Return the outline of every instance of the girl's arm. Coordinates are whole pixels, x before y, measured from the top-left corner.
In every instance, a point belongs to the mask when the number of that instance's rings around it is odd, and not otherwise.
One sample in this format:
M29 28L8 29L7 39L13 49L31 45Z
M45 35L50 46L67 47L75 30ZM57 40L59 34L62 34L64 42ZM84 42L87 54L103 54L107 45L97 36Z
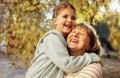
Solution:
M76 56L78 57L74 56L70 56L68 52L66 42L62 36L60 36L60 34L53 33L51 34L50 34L44 37L43 40L44 45L43 43L43 45L45 48L46 55L50 58L51 61L55 63L55 65L56 65L61 69L67 72L73 72L78 71L84 67L85 66L91 63L92 62L100 61L99 57L95 54L93 53L89 53L91 54L86 53L82 56Z

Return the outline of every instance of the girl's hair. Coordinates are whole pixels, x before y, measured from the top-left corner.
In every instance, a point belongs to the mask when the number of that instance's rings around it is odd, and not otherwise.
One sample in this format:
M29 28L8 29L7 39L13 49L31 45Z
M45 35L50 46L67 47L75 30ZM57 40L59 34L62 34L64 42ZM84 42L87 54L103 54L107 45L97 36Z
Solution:
M95 30L92 26L85 23L81 23L77 24L77 26L75 28L80 26L81 27L85 28L89 37L90 41L90 45L89 43L90 47L90 48L85 51L88 53L93 53L100 54L100 43L98 37L98 36Z
M56 17L61 9L65 8L69 8L68 7L72 9L76 12L76 10L73 5L67 2L64 2L55 7L55 9L53 11L53 17L51 18L56 18Z

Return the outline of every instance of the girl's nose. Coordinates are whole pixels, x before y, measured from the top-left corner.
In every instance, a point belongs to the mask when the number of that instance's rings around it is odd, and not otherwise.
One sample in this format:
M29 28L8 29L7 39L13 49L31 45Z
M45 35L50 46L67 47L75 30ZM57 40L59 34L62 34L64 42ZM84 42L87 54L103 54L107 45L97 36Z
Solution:
M70 18L68 18L68 21L71 22L73 20Z

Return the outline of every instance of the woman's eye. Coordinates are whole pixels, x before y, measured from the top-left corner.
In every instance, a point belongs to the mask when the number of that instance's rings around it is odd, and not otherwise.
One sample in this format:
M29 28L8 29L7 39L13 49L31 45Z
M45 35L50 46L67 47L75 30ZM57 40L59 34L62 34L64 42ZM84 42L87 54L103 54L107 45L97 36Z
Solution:
M85 35L83 34L81 33L81 35Z
M73 31L72 29L71 33L75 33L74 29Z
M84 33L80 33L80 35L85 36L87 35Z

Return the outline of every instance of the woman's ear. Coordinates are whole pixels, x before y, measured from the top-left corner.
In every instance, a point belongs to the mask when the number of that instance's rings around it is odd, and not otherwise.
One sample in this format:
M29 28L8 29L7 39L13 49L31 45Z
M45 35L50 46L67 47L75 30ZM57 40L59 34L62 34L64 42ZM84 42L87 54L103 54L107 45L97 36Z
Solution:
M90 46L89 45L86 49L86 50L90 50Z

